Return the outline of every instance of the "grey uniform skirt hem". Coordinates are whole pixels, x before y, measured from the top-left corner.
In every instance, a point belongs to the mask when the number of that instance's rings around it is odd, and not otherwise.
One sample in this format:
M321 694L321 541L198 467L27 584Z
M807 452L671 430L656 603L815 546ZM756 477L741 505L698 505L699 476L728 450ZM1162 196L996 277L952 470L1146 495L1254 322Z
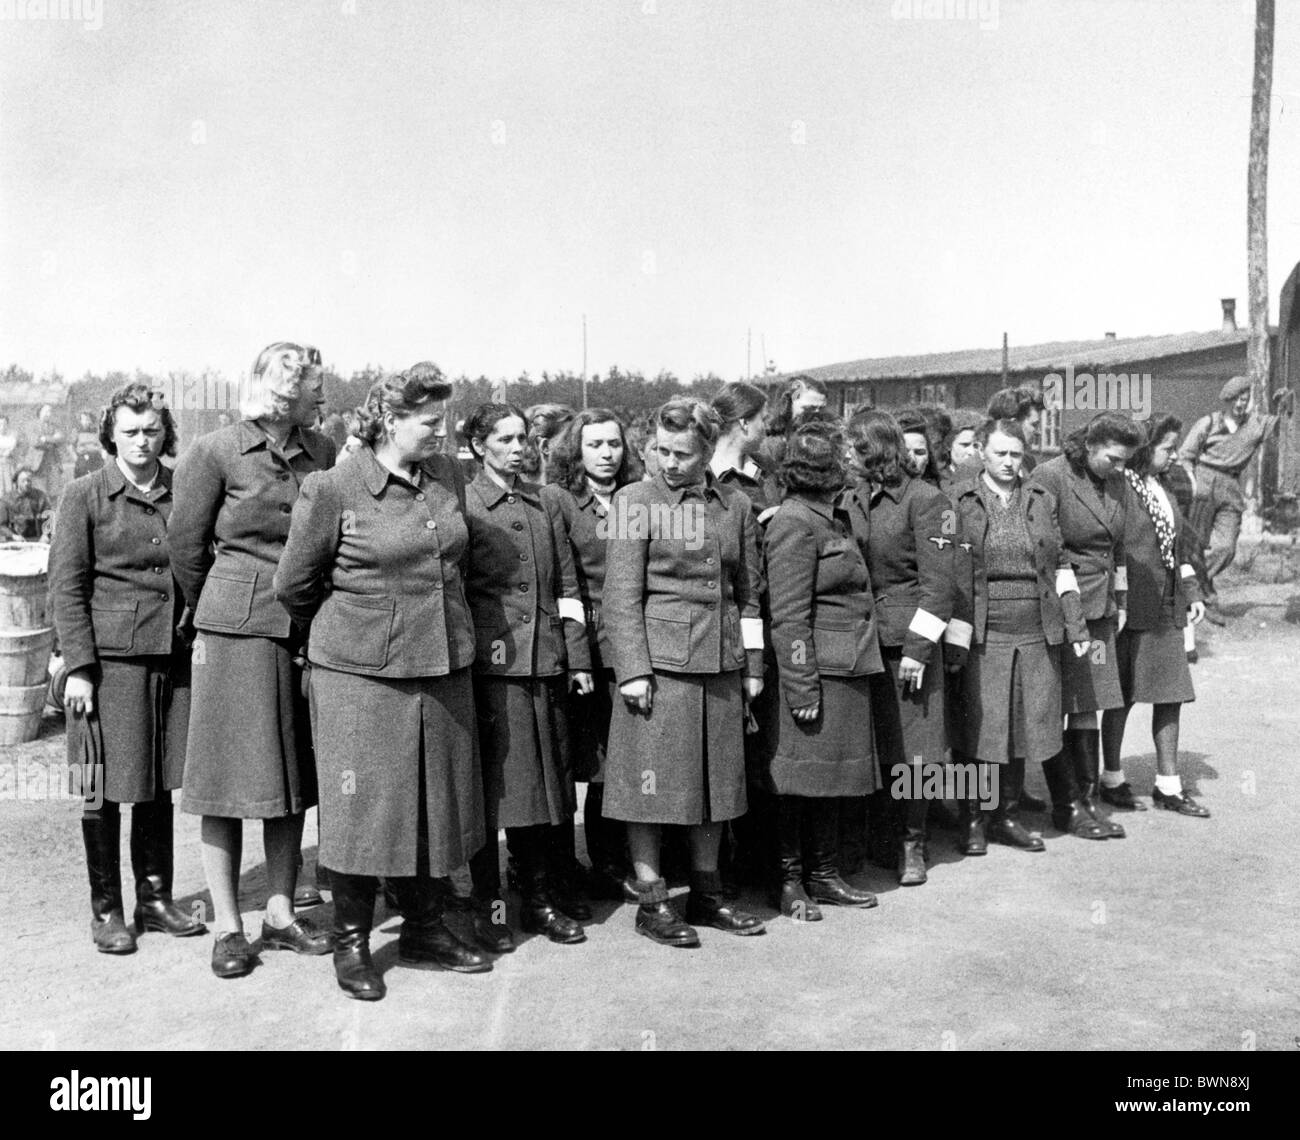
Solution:
M1005 763L1017 756L1032 762L1043 762L1062 750L1061 671L1061 647L1049 646L1041 634L989 632L982 643L972 645L964 671L962 708L957 747L967 757L987 763Z
M1126 703L1172 704L1194 702L1195 693L1181 630L1171 623L1152 630L1124 630L1117 639L1120 680Z
M775 752L770 765L771 790L778 794L812 797L842 797L867 795L881 787L873 739L870 684L868 676L849 678L825 676L821 678L821 709L815 722L798 722L792 716L787 702L781 698L775 737Z
M506 828L563 823L576 812L576 793L569 755L568 729L565 702L568 675L545 678L523 678L478 674L473 681L482 764L486 828L489 833Z
M1087 621L1091 644L1088 654L1078 658L1068 647L1062 652L1062 710L1063 714L1082 713L1122 707L1124 698L1120 683L1116 642L1117 618L1112 617Z

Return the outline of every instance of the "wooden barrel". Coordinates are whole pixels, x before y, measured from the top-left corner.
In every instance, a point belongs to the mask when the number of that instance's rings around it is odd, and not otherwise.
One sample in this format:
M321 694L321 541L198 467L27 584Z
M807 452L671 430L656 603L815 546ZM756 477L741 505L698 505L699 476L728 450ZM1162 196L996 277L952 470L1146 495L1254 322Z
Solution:
M48 572L49 546L42 543L0 543L0 629L42 629L51 625L48 608Z
M47 691L47 683L42 683L34 686L10 687L0 687L0 747L21 744L35 739L38 734Z
M47 681L50 655L54 639L54 629L48 628L33 630L17 630L0 628L0 688L13 687L27 687Z

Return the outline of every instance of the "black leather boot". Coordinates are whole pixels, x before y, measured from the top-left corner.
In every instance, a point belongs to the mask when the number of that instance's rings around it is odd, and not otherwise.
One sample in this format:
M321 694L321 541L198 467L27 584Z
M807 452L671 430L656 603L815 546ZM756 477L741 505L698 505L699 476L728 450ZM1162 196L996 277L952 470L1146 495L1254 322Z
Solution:
M1099 798L1100 766L1100 734L1098 730L1068 729L1064 732L1065 753L1072 758L1074 775L1080 802L1087 814L1101 826L1106 838L1124 838L1126 834L1124 828L1101 812Z
M164 932L176 937L186 937L207 933L205 924L175 906L172 898L173 868L173 808L171 802L150 802L133 805L131 821L130 852L136 887L135 930L140 935L147 930Z
M758 917L737 907L723 895L721 875L715 871L691 871L690 890L686 914L687 922L693 925L707 925L728 933L740 935L755 935L765 933L765 925Z
M875 907L879 902L873 893L850 886L840 877L836 862L838 843L838 802L830 798L809 798L804 805L804 832L809 862L805 876L805 884L809 897L817 902L838 906L865 908Z
M349 997L365 1001L379 1001L386 995L386 986L371 957L369 943L373 922L377 883L372 877L334 873L331 884L334 910L333 961L338 985Z
M96 949L102 953L129 954L138 949L135 934L125 925L120 880L120 818L115 806L110 818L82 818L82 825L91 894L92 915L91 932Z
M547 825L507 830L508 843L517 860L520 876L522 926L526 932L541 934L557 944L575 944L587 941L581 924L561 911L551 891L549 874Z
M639 904L635 920L636 932L662 944L683 948L698 947L699 941L698 934L694 928L679 917L671 905L665 880L660 878L647 881L633 880L632 884Z
M551 893L559 910L576 921L583 922L591 920L593 913L588 903L579 895L578 880L581 870L576 858L576 842L574 819L570 818L561 824L544 828L547 844L547 861Z
M925 799L904 800L904 826L900 843L898 863L898 879L900 886L910 886L923 885L927 881L926 858L926 826L929 804Z
M494 953L512 953L516 946L507 918L506 906L501 886L499 855L496 833L490 833L486 845L471 858L469 863L473 887L472 894L472 932L481 946Z
M410 963L431 962L450 971L466 973L482 973L492 969L492 964L483 954L463 942L443 922L443 896L437 883L427 875L392 879L403 918L398 949L400 960Z
M820 908L808 895L803 883L802 824L804 798L791 795L777 796L777 831L781 880L776 904L782 914L797 921L812 922L821 921L823 917Z
M998 803L993 812L987 831L990 840L1031 852L1040 852L1046 850L1042 839L1028 832L1018 821L1016 817L1025 776L1025 759L1017 756L1004 766L998 790Z
M1085 839L1103 840L1108 837L1105 830L1088 812L1080 800L1074 782L1072 763L1063 752L1045 761L1042 766L1052 802L1052 820L1055 827L1064 832Z
M966 856L983 856L987 854L988 848L986 829L987 820L979 799L973 798L963 802L960 813L959 850Z

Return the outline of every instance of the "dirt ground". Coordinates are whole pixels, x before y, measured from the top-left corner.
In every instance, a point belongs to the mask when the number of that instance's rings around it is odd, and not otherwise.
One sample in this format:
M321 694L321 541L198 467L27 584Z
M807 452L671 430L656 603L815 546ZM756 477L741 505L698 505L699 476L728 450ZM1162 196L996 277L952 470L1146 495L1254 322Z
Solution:
M268 953L251 977L222 982L207 969L211 940L145 935L136 954L122 959L94 952L88 934L89 907L76 801L42 796L29 766L63 760L62 722L49 718L42 738L3 757L28 764L28 780L0 800L0 941L7 966L0 980L0 1048L33 1050L576 1048L587 1049L783 1048L1204 1050L1293 1049L1300 1045L1300 975L1296 953L1300 803L1294 768L1300 756L1300 584L1288 584L1294 552L1243 559L1252 574L1225 580L1226 629L1203 626L1201 660L1192 670L1199 698L1183 714L1183 780L1214 815L1207 821L1156 811L1121 815L1129 838L1100 844L1059 835L1044 817L1025 817L1047 837L1047 853L1030 854L995 846L986 858L961 858L949 832L935 831L930 884L900 891L889 874L873 868L855 880L881 896L877 910L828 912L820 925L792 925L751 894L750 905L771 919L765 937L743 939L704 929L698 951L669 950L633 934L631 907L600 903L586 944L563 948L532 937L487 975L465 976L396 963L397 917L379 920L373 944L390 988L387 1001L351 1002L336 988L329 959ZM206 898L199 860L197 819L177 814L177 895L183 907ZM1138 795L1150 797L1154 766L1147 709L1137 709L1125 743L1125 768ZM247 931L257 934L263 885L260 837L248 828L241 895ZM309 863L314 857L314 811L309 817ZM1031 788L1044 795L1041 773L1031 773ZM328 905L312 917L329 922Z

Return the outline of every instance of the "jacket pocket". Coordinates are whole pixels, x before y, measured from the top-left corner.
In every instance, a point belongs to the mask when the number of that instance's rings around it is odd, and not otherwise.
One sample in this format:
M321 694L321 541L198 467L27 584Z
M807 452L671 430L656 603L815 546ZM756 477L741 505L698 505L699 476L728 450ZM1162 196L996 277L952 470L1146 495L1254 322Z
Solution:
M312 651L323 663L369 670L381 670L387 663L396 602L391 598L335 592L325 603L312 626Z
M258 573L224 569L210 572L204 584L195 616L195 623L201 628L236 630L246 624L250 617Z
M817 663L820 670L844 675L853 673L858 663L861 637L858 630L847 624L815 624L813 632ZM870 625L866 622L862 622L862 632L868 631Z
M138 602L120 603L113 605L91 603L92 626L97 650L108 654L129 652L133 645Z
M652 663L670 666L686 666L690 657L690 618L673 618L665 616L646 614L645 621L647 642Z

